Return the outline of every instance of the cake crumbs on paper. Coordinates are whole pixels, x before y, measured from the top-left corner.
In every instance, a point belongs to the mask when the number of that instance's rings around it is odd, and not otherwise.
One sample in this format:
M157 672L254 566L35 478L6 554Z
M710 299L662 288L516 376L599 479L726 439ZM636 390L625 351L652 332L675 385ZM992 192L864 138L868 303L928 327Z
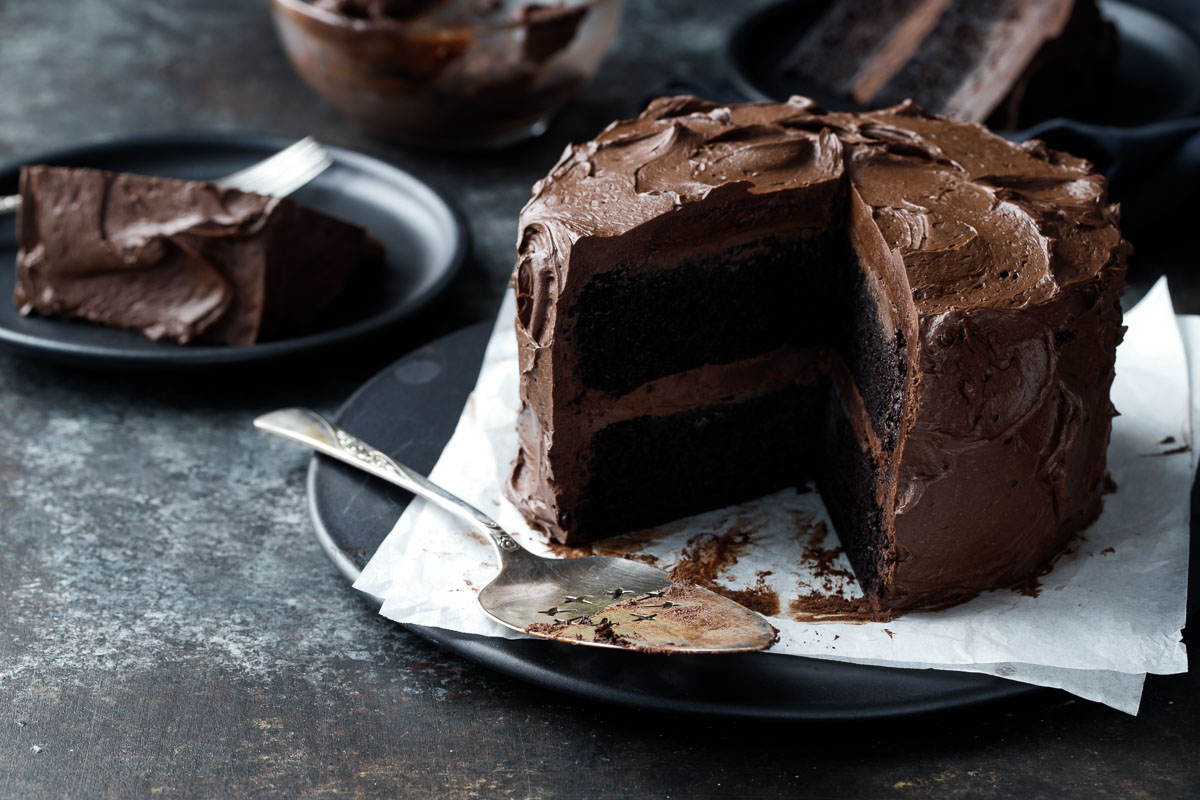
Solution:
M1186 444L1178 446L1152 453L1143 453L1142 457L1150 457L1167 456L1189 452L1191 451L1191 446ZM1174 437L1169 436L1158 443L1161 446L1174 443Z
M705 584L705 588L734 601L746 608L769 617L777 616L781 609L781 604L778 594L765 583L765 577L770 574L770 570L757 573L757 581L752 587L745 589L729 589L711 582Z
M801 558L812 571L812 583L801 580L798 594L789 604L789 616L796 622L814 623L835 621L857 624L888 621L894 617L893 611L874 608L867 597L845 597L846 592L857 588L856 578L850 570L838 564L844 558L841 546L825 547L830 531L828 524L822 520L814 520L807 512L792 513L792 524L797 539L802 548Z
M755 585L742 589L731 589L717 583L717 578L738 562L746 547L753 543L753 538L762 526L739 526L719 534L701 533L689 538L678 560L668 572L671 581L681 584L693 584L730 599L751 610L767 616L777 616L782 608L778 594L766 584L766 578L773 573L767 570L757 572Z
M888 629L884 628L883 632L887 634L889 638L894 640L894 632Z
M843 592L846 587L855 583L856 579L851 571L843 567L836 566L836 562L843 553L841 545L830 548L825 547L825 541L829 533L828 525L823 521L814 522L805 513L793 513L792 522L798 536L804 539L803 544L802 558L812 566L814 574L821 582L821 588L830 594Z
M760 526L736 526L721 534L705 533L696 534L688 539L678 561L669 572L671 580L682 583L694 583L708 588L720 574L737 563L745 548L752 543L754 534L758 533Z

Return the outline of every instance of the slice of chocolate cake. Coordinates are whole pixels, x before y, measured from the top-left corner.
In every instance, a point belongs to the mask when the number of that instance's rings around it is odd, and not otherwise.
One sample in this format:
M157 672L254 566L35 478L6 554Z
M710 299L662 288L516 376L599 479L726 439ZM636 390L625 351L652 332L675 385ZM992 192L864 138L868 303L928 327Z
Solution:
M363 229L285 199L247 193L209 183L113 173L93 169L32 166L21 170L15 303L21 313L80 318L106 325L137 330L154 339L242 346L295 332L316 317L341 293L358 267L380 259L383 248Z
M691 98L657 100L640 118L612 124L596 140L569 148L523 210L515 284L522 403L510 495L533 524L566 544L608 536L815 480L864 590L880 609L936 605L1029 577L1099 513L1112 408L1108 398L1121 319L1119 304L1126 252L1103 180L1087 163L1033 144L1015 145L975 125L929 115L910 104L867 114L827 113L805 100L724 107Z
M1115 61L1115 28L1101 17L1094 0L833 0L805 32L781 65L782 74L800 86L819 87L865 108L877 108L912 99L930 111L1004 128L1022 127L1052 116L1088 117L1106 100Z

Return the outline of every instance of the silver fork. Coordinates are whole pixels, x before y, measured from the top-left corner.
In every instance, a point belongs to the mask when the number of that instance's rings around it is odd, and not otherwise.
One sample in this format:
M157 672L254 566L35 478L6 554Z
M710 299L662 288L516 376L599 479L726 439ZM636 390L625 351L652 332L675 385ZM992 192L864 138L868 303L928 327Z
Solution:
M328 152L311 137L306 137L275 154L244 169L213 181L219 186L262 195L285 196L305 185L334 163ZM15 212L21 204L20 195L0 196L0 214Z

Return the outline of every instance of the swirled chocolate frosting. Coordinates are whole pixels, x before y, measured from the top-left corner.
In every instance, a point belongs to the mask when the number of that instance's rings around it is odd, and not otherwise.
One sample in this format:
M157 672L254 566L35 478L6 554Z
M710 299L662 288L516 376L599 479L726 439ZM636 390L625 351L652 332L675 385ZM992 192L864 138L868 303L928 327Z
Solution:
M657 99L639 118L613 123L591 142L569 147L521 212L516 275L522 404L518 427L521 441L509 493L530 520L559 540L572 541L600 462L592 446L611 425L678 415L797 385L829 385L875 483L852 494L868 495L876 529L852 555L860 581L883 609L943 603L1029 578L1100 512L1112 408L1108 397L1116 347L1123 332L1119 302L1127 252L1103 178L1085 161L1032 142L1013 144L978 125L930 115L910 103L864 114L828 113L802 97L784 103L723 106L689 97ZM798 241L802 294L793 298L797 320L820 317L829 334L809 330L752 353L715 348L697 364L672 351L677 369L657 375L650 366L621 381L589 377L595 350L580 355L595 324L584 317L604 286L635 296L631 284L674 286L662 307L682 301L669 275L706 264L749 270L750 258L785 250ZM846 323L805 305L827 291L854 296L855 320ZM759 306L731 309L725 303L708 316L737 315L747 329L768 312ZM630 365L646 362L642 350L665 347L652 336L623 356ZM820 427L822 420L797 416L795 426ZM620 326L611 329L612 342L623 341Z
M363 229L280 198L246 193L209 183L122 174L90 169L36 166L22 169L15 304L22 314L80 318L105 325L135 329L152 339L242 345L290 332L320 313L343 289L359 265L380 258L380 247Z

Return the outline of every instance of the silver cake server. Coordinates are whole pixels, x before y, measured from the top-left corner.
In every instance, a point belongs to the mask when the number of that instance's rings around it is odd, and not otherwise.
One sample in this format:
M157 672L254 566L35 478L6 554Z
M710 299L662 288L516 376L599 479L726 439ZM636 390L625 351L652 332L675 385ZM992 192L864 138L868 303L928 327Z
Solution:
M722 596L696 586L673 583L663 570L617 557L545 558L529 552L487 515L310 410L291 408L268 413L253 420L257 428L298 442L401 487L437 505L487 537L497 553L501 572L477 595L484 612L502 625L537 637L576 644L663 653L727 653L763 650L775 642L776 632L761 616Z

